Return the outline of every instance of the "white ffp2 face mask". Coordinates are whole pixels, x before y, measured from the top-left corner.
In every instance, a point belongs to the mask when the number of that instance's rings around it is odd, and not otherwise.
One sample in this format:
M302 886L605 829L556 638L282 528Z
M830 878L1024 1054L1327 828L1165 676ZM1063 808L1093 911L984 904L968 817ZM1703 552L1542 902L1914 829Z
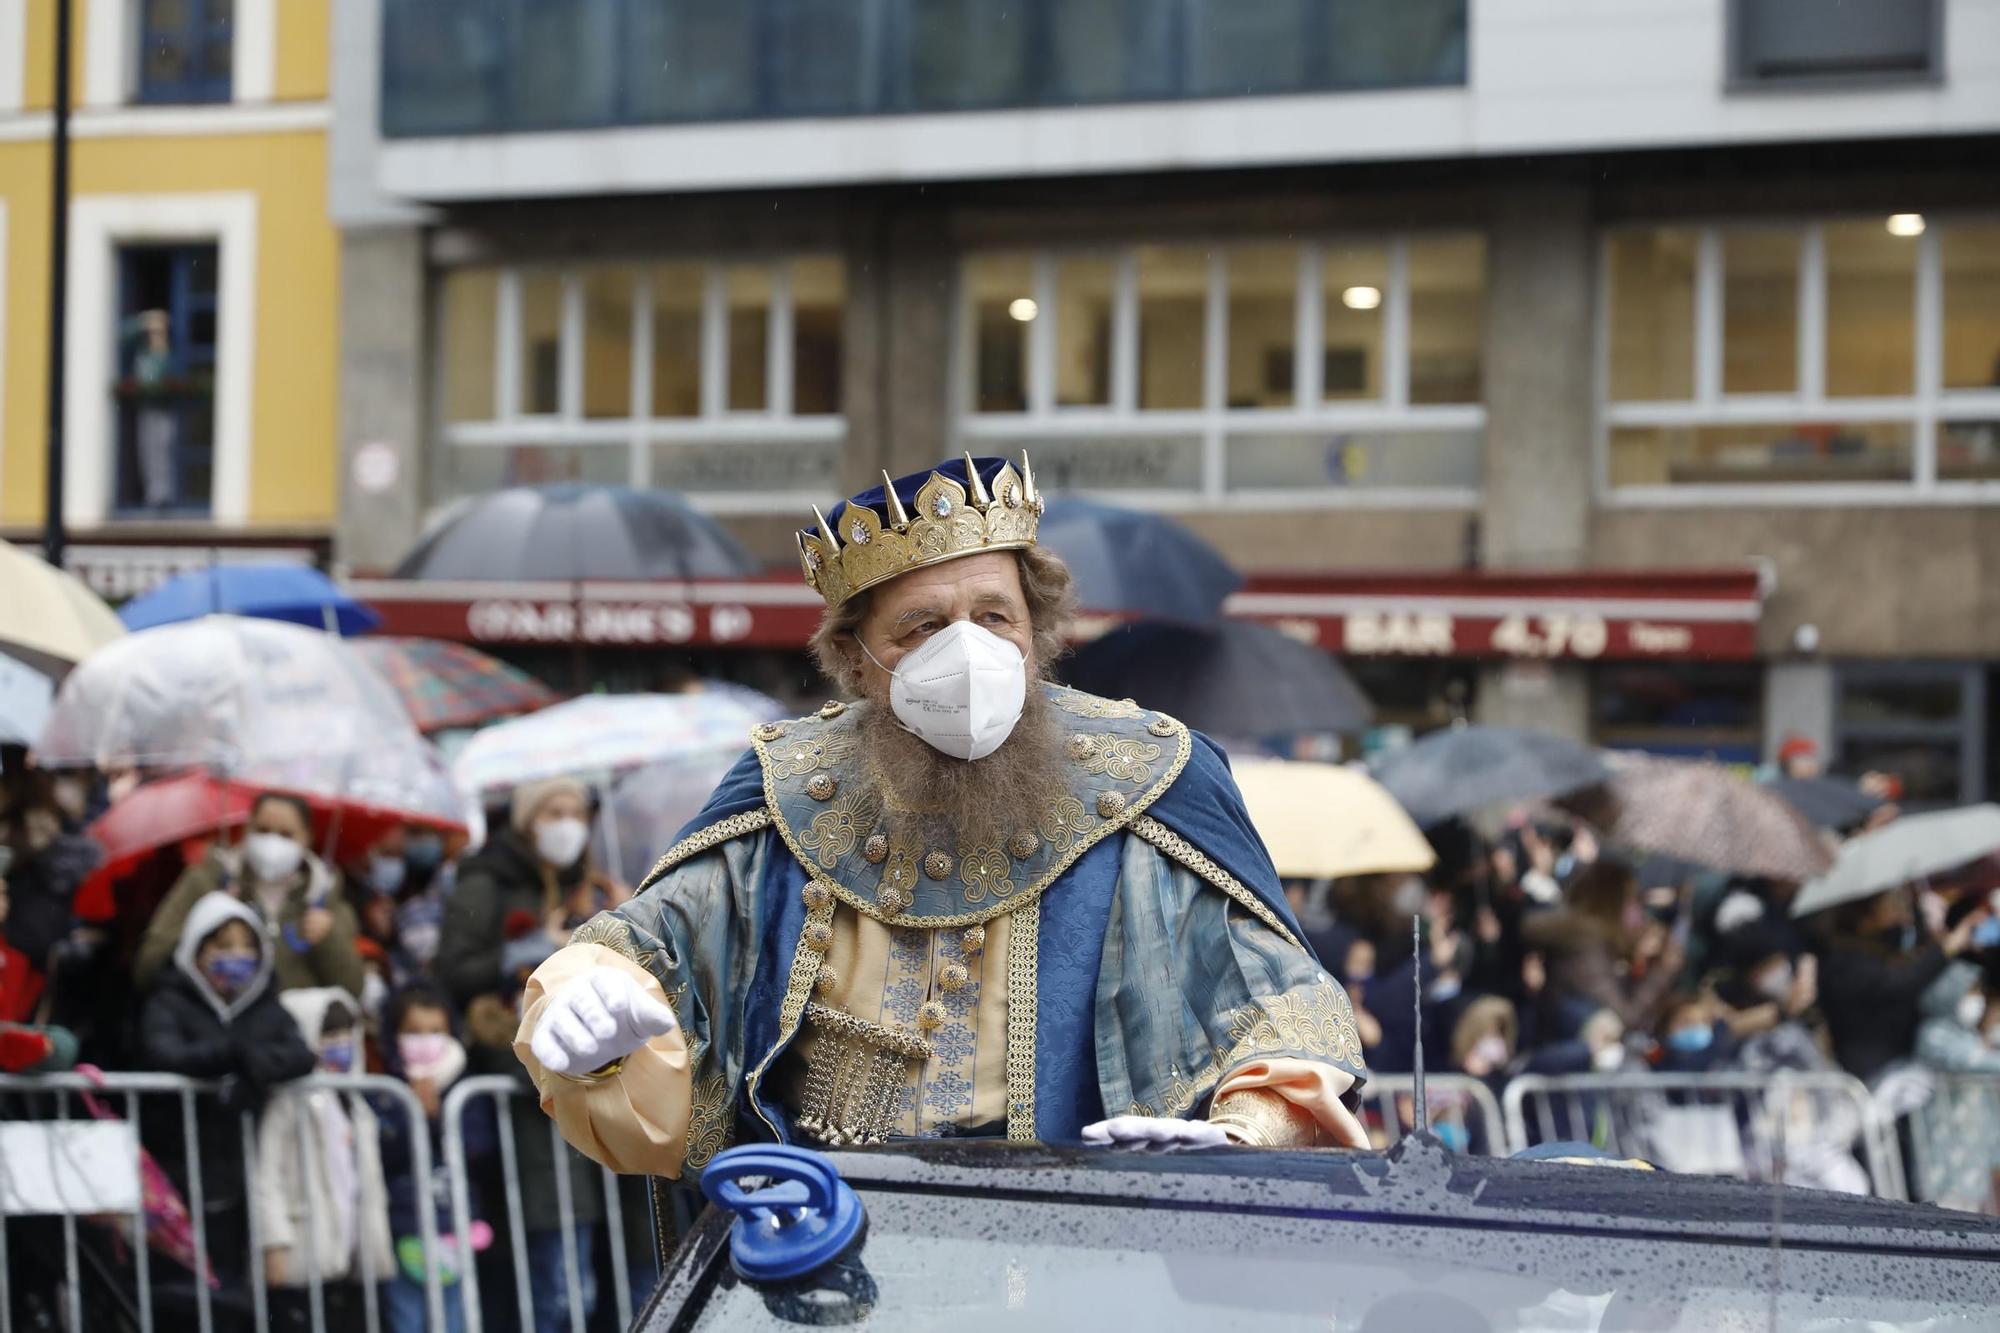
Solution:
M538 856L548 865L560 869L573 865L582 855L589 838L589 829L585 821L570 816L539 822L534 828L534 842Z
M1016 645L968 621L956 621L905 657L889 672L891 709L901 724L940 752L965 760L977 760L992 754L1009 736L1024 710L1026 681L1025 660ZM874 661L864 642L862 649Z

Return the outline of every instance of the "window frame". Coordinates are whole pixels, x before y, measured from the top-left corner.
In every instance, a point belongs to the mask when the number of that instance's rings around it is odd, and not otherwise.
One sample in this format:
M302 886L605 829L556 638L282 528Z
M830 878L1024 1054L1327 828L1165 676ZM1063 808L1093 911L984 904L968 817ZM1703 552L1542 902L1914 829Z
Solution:
M445 288L453 273L486 270L496 273L492 416L485 420L452 422L447 417L447 386L441 347L433 347L430 363L435 369L432 399L436 434L446 449L627 445L629 486L651 486L654 445L733 445L748 448L824 443L839 451L847 437L846 411L806 414L793 411L793 265L828 256L840 261L846 283L846 257L836 251L809 250L743 257L651 255L596 258L586 262L440 265L432 293L434 325L443 336ZM654 416L653 351L653 268L670 264L701 268L699 411L693 416ZM633 278L628 412L624 417L592 418L584 416L585 280L591 270L630 270ZM729 348L727 272L740 267L762 267L772 280L766 339L766 397L762 409L734 410L728 407ZM521 290L524 277L549 274L559 278L558 409L553 413L523 413ZM717 512L792 512L821 498L816 491L698 491L702 506ZM843 295L843 317L852 293ZM843 333L843 366L849 354Z
M1594 488L1598 504L1613 508L1677 508L1713 505L1795 507L2000 503L2000 479L1940 479L1937 473L1938 430L1950 422L2000 420L2000 389L1943 388L1944 308L1941 232L1958 225L1990 225L1995 219L1986 214L1924 213L1925 230L1909 241L1915 248L1912 318L1912 393L1892 396L1830 396L1825 392L1827 292L1825 229L1829 224L1886 220L1887 213L1645 219L1604 227L1597 233L1597 292L1593 324ZM1701 482L1613 486L1611 479L1611 433L1618 428L1790 425L1815 422L1910 424L1913 431L1909 481ZM1693 300L1693 388L1687 399L1613 402L1609 398L1612 320L1613 236L1663 228L1692 231L1697 237ZM1800 239L1797 286L1796 389L1790 394L1727 394L1722 388L1724 279L1721 239L1727 230L1790 230Z
M1749 21L1746 0L1728 0L1724 17L1724 92L1731 94L1779 93L1806 90L1835 90L1935 86L1945 82L1944 0L1921 0L1921 7L1927 10L1926 63L1921 71L1877 71L1837 70L1793 74L1761 75L1749 68L1750 53L1744 32Z
M1485 487L1304 487L1231 489L1226 485L1229 437L1260 433L1486 431L1486 404L1411 404L1409 242L1430 235L1474 235L1488 243L1482 225L1379 232L1203 237L1138 237L1116 243L1041 246L997 244L961 254L955 275L950 401L954 447L980 452L985 444L1149 440L1171 435L1199 438L1200 485L1181 489L1090 489L1086 493L1118 503L1148 509L1345 509L1477 510ZM1227 407L1229 260L1231 251L1277 244L1296 248L1293 402L1285 407ZM1144 409L1138 406L1140 382L1140 303L1138 250L1153 245L1207 251L1202 340L1202 406L1190 409ZM1365 245L1381 246L1387 260L1382 310L1380 394L1374 399L1323 399L1325 260L1330 249ZM977 320L966 279L967 265L987 254L1027 254L1033 265L1032 297L1042 313L1030 324L1025 412L977 411ZM1114 260L1109 405L1065 407L1056 404L1056 268L1064 260L1096 257Z
M152 24L150 0L138 0L133 4L134 36L134 65L131 102L136 105L152 107L226 105L235 100L238 75L236 31L241 17L232 10L229 22L229 68L221 74L207 68L204 59L191 58L189 63L203 66L202 75L170 83L150 83L146 77L146 52L158 33ZM209 14L212 0L185 0L192 10L186 26L176 35L184 44L215 25Z

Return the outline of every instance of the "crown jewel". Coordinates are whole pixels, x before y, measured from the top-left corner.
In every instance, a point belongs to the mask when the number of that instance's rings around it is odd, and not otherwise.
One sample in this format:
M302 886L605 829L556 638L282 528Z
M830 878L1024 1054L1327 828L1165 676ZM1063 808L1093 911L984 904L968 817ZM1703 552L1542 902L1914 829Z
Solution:
M905 508L893 481L884 473L882 509L849 501L839 512L839 532L815 506L816 529L797 534L805 580L830 606L838 606L854 594L906 571L986 550L1020 549L1034 545L1044 501L1035 486L1031 467L1025 453L1018 473L1010 463L1002 464L989 483L981 478L979 465L969 453L965 456L964 485L934 469L915 493L914 514Z

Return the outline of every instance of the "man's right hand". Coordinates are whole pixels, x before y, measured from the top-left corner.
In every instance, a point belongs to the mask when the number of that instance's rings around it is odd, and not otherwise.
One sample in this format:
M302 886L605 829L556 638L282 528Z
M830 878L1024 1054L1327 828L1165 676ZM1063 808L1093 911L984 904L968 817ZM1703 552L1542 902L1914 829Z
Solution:
M642 983L626 972L613 967L599 967L562 985L550 998L541 1015L529 1047L544 1068L555 1074L581 1076L629 1055L654 1037L673 1031L678 1026L670 1008L647 993Z

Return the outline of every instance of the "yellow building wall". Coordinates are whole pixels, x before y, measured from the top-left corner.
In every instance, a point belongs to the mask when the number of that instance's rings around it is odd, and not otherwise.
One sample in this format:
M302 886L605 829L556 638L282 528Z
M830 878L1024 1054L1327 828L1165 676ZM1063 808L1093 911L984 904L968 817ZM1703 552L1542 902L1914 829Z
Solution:
M249 190L258 196L256 286L248 520L250 525L331 526L337 501L336 386L338 362L338 234L326 215L326 138L316 132L72 139L72 194L159 195ZM0 524L41 523L44 480L49 234L49 144L41 141L0 141L0 200L5 203L4 328L0 328ZM279 0L275 84L279 101L323 100L327 83L327 0ZM48 53L54 42L55 0L29 0L26 102L47 109L52 100ZM117 0L75 0L76 90L80 97L84 6ZM70 440L69 448L109 448L108 443Z

